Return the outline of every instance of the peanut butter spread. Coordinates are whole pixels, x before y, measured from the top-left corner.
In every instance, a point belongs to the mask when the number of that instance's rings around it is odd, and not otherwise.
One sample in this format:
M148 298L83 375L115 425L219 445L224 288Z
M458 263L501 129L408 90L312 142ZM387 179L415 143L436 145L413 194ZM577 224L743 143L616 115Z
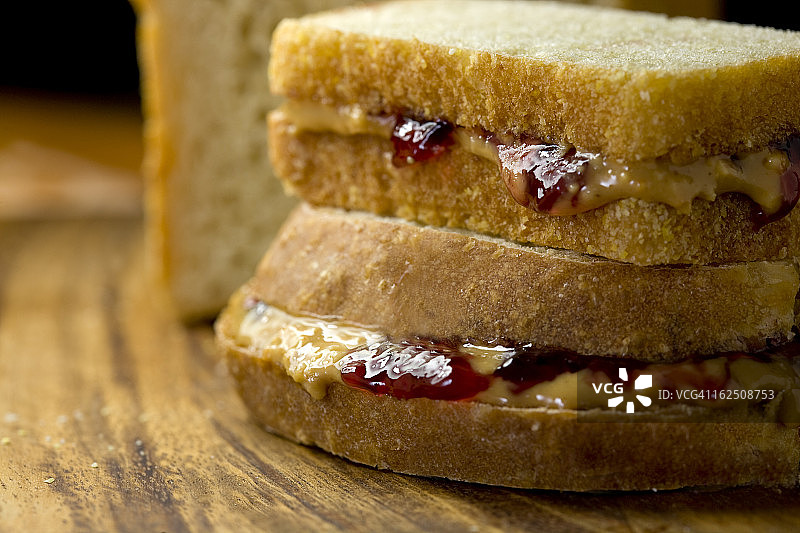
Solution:
M555 358L544 357L533 364L516 347L479 345L464 341L440 350L433 341L393 342L377 331L321 318L294 316L262 302L245 298L240 294L232 305L241 315L236 343L280 366L315 399L323 399L329 385L336 382L351 385L367 384L366 390L405 398L462 399L509 407L541 407L580 410L610 407L608 394L621 393L629 372L631 387L636 376L651 375L649 388L635 393L644 405L671 405L677 402L716 407L730 407L736 390L736 400L763 410L779 421L800 422L800 361L785 356L761 357L742 354L667 364L645 363L583 356L571 360L569 354L554 352Z
M453 142L462 149L496 163L510 193L518 203L557 215L569 215L593 209L620 199L631 198L667 204L684 213L689 212L693 200L697 198L712 201L722 193L741 193L751 198L765 214L773 214L786 207L787 197L781 178L791 165L786 151L771 147L752 152L704 157L687 162L676 162L663 158L629 162L609 158L600 154L585 152L576 147L549 145L537 140L523 139L497 132L487 132L455 126L452 134ZM309 102L287 101L280 110L292 124L295 131L328 132L344 135L369 135L389 140L396 133L397 117L369 115L357 107L333 107ZM561 183L555 188L545 169L555 166ZM531 191L532 178L539 185Z

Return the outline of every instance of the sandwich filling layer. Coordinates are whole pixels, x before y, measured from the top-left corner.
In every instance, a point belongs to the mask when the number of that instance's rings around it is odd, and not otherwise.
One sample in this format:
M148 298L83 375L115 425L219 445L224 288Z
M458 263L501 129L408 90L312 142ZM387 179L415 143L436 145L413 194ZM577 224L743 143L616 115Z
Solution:
M542 140L461 127L441 119L423 119L402 115L371 115L356 107L340 108L307 102L288 101L279 111L290 121L295 131L326 132L344 135L368 135L391 141L393 146L392 163L396 168L416 164L442 155L453 146L496 163L510 195L522 206L553 215L570 215L591 210L620 199L631 198L667 204L684 213L689 212L693 199L712 201L722 193L741 193L751 198L760 208L754 216L757 227L778 219L789 213L800 197L800 138L792 137L781 143L757 151L697 158L693 161L677 163L665 158L625 161L605 157L601 154L583 151L575 147L550 144Z
M281 367L313 397L319 399L325 396L328 386L335 382L372 393L402 398L424 398L455 401L474 401L493 405L522 408L541 407L557 409L584 410L610 408L611 402L601 391L632 394L644 405L665 407L681 404L720 408L745 407L765 414L765 419L788 423L800 422L800 345L794 343L756 354L729 353L707 358L691 358L675 363L651 363L603 357L581 356L559 349L543 350L519 343L473 343L468 340L390 339L379 331L326 319L291 315L252 297L238 293L228 310L236 315L235 343ZM649 386L639 392L642 376L649 376Z

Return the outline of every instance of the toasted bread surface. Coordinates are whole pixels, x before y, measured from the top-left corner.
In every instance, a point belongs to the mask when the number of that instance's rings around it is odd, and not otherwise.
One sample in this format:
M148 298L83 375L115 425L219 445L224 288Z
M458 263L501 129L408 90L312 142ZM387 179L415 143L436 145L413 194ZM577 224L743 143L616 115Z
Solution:
M795 318L794 305L800 283L796 266L791 262L754 262L715 266L679 267L641 267L560 250L519 245L479 235L418 226L398 220L326 208L301 207L294 211L248 284L252 295L293 314L340 317L346 321L374 327L394 337L467 338L531 343L544 347L557 347L584 354L620 356L654 360L676 360L689 356L733 350L751 351L765 347L768 338L778 343L790 337Z
M370 5L282 21L274 34L270 72L272 92L292 98L336 105L354 105L373 113L404 111L498 133L528 134L556 143L572 143L580 148L624 159L652 158L669 154L678 160L705 154L729 153L766 145L800 129L800 33L711 21L548 2L492 2L448 0L439 2L414 1Z

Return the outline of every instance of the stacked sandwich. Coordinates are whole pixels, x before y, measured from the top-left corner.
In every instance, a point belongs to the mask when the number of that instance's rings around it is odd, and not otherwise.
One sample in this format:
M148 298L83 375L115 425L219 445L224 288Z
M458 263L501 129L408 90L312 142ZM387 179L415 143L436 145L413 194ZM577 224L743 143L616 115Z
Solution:
M218 339L253 417L272 431L359 462L408 473L511 486L577 490L669 488L698 485L796 485L800 468L798 346L794 341L800 248L800 111L800 35L768 29L562 4L447 0L386 3L285 20L274 33L270 69L272 90L288 100L269 117L270 157L286 188L305 201L289 218L251 280L236 293L216 324Z

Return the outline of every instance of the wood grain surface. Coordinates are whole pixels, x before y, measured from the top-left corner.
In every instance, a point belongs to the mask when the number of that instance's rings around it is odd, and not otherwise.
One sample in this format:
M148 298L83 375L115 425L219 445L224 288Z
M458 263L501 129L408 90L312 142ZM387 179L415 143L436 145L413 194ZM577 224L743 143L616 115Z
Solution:
M142 182L139 172L142 156L141 115L135 101L103 101L96 98L12 91L0 86L0 220L101 216L137 215L141 213Z
M398 475L355 465L313 449L296 445L262 431L250 421L214 351L211 325L184 326L174 318L166 302L145 273L140 219L112 219L6 223L0 226L0 531L204 531L208 530L343 531L791 531L800 525L800 493L793 490L776 491L754 488L720 491L684 491L630 494L576 494L502 489Z

